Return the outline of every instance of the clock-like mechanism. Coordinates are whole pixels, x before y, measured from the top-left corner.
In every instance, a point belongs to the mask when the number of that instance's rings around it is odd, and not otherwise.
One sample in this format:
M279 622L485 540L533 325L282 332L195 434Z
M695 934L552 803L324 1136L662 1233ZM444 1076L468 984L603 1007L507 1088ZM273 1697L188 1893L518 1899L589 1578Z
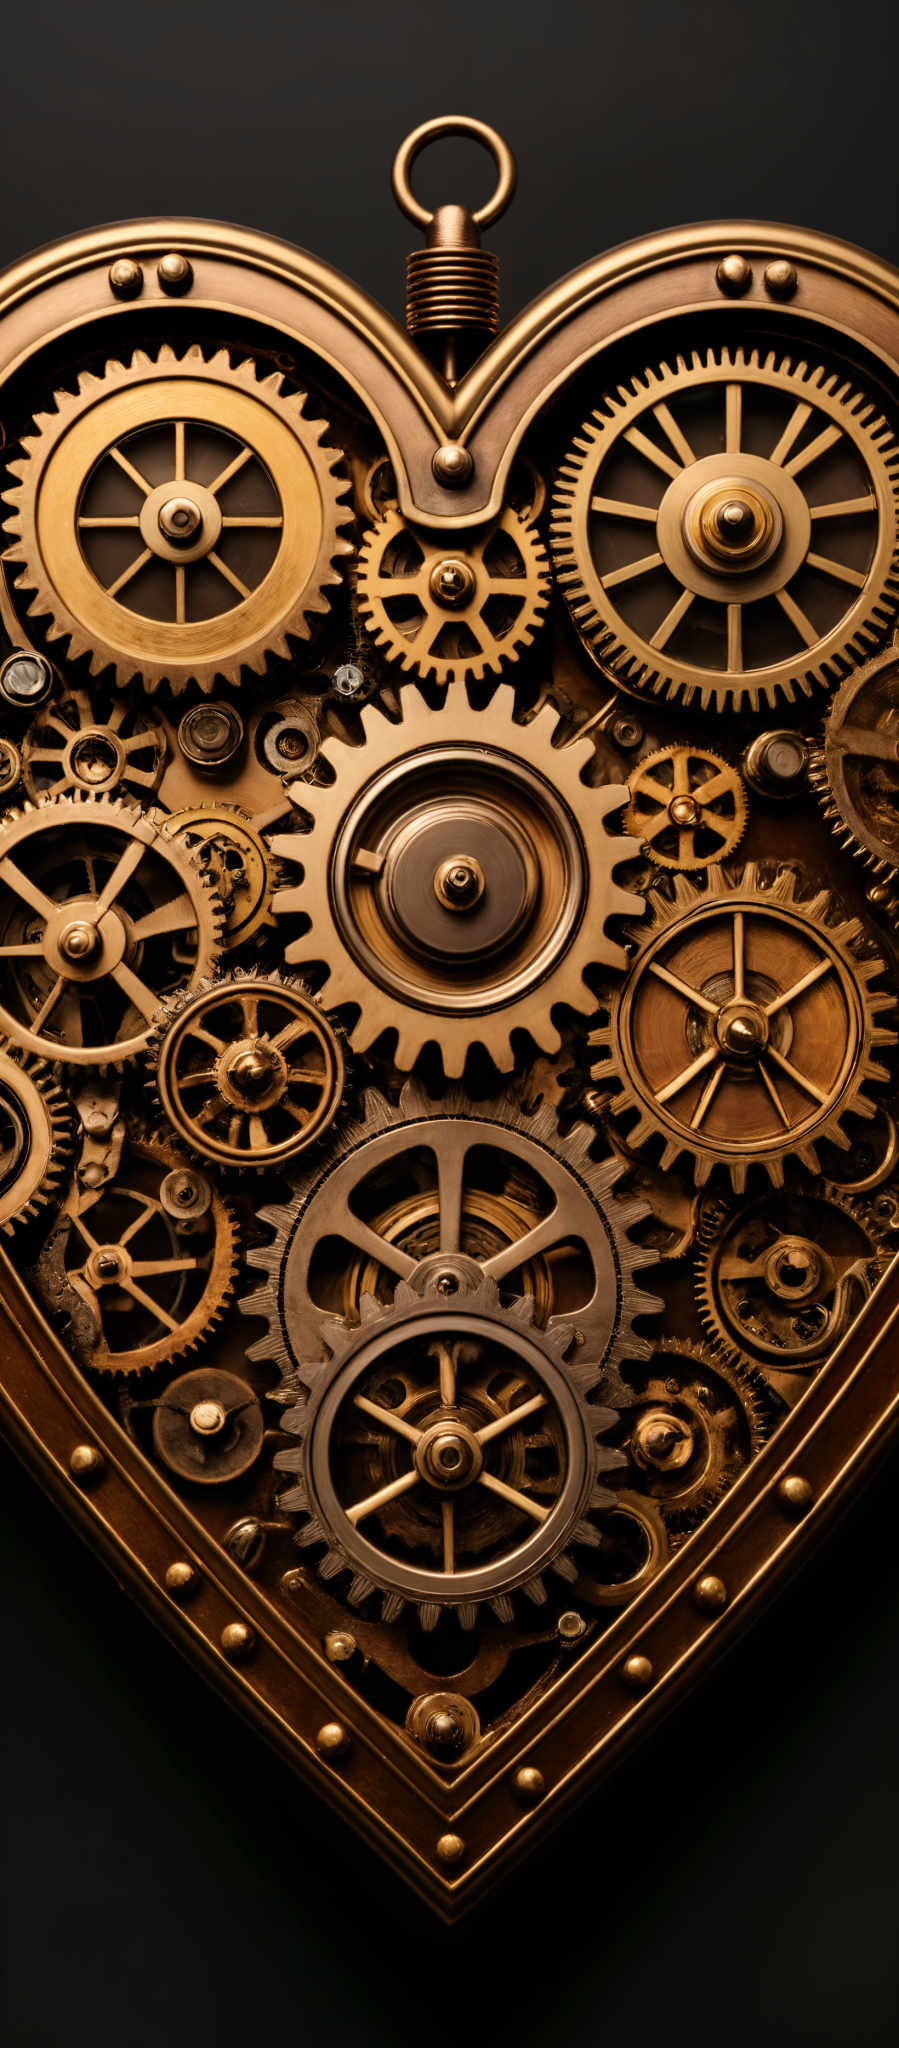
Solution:
M736 255L703 306L630 324L561 379L527 426L484 517L453 515L470 463L462 444L440 450L437 512L412 516L397 458L350 381L282 329L264 297L237 332L180 286L151 310L121 282L114 317L58 341L7 386L0 705L0 1222L51 1323L128 1438L238 1567L406 1743L449 1775L502 1736L690 1540L809 1388L886 1269L899 1230L895 1082L899 836L899 403L878 358L811 313L798 321L783 277L762 306L744 300ZM398 189L431 238L410 262L409 329L451 387L496 328L496 268L463 208L433 222L410 196L404 158Z

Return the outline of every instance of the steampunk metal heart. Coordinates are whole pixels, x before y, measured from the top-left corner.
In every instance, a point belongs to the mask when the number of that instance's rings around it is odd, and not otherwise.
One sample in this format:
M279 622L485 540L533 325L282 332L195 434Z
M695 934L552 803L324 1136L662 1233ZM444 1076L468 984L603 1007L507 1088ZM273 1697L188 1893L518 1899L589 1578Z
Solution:
M513 195L514 161L491 129L455 118L414 131L393 167L396 198L426 238L409 259L407 332L319 261L263 236L190 220L129 223L56 244L0 278L5 543L0 578L0 1190L3 1431L156 1622L447 1920L460 1915L685 1690L788 1572L887 1443L896 1409L892 1330L899 1304L895 1083L899 829L899 275L820 234L734 223L669 232L586 265L498 334L498 267L480 237ZM421 207L409 182L420 149L444 132L474 134L496 157L498 189L481 210Z

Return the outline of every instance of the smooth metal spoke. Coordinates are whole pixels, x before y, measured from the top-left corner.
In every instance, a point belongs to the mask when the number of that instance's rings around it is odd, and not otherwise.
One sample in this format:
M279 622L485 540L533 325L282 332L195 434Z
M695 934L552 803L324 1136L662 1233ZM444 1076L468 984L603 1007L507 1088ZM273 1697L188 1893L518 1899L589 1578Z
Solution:
M551 1510L543 1506L520 1491L488 1472L482 1470L478 1483L483 1487L517 1508L534 1520L541 1523L548 1519Z
M547 1405L547 1396L538 1393L519 1406L496 1418L476 1432L477 1441L482 1446L486 1443L492 1441L543 1408Z
M782 589L773 593L804 644L809 647L815 645L819 637L817 630L787 590Z
M854 568L817 553L809 553L806 558L806 564L819 572L857 588L863 588L867 580L867 573Z
M700 991L684 981L660 963L650 961L649 972L669 986L689 1004L698 1008L710 1016L718 1016L719 1005L705 997Z
M658 509L632 502L609 499L599 496L591 498L590 507L592 512L606 516L636 520L656 524L658 516Z
M106 594L111 597L115 597L138 573L153 558L150 548L145 548L119 576L113 583L105 587Z
M714 1061L720 1057L719 1048L715 1045L707 1048L660 1090L655 1091L655 1099L661 1106L685 1088Z
M784 465L785 473L794 477L810 465L818 460L842 438L842 431L837 425L831 425L825 429L797 455Z
M348 1520L354 1527L364 1518L408 1491L419 1483L419 1474L414 1467L409 1472L390 1482L377 1491L345 1511Z
M645 433L635 427L627 430L623 437L634 449L670 478L675 478L681 475L684 465L659 448Z
M605 589L610 589L618 585L648 574L662 565L663 559L660 553L656 552L608 573L601 580Z
M420 1442L423 1432L409 1423L398 1413L358 1393L354 1398L354 1406L386 1428L414 1444Z
M452 1500L444 1500L441 1505L443 1556L443 1569L445 1574L452 1575L455 1571L455 1531L454 1506Z
M665 646L693 603L695 594L692 590L683 589L659 625L650 642L651 646L661 651Z
M789 988L763 1006L766 1017L770 1018L813 986L825 975L833 971L834 963L825 956L812 968Z
M776 1048L769 1045L766 1052L766 1057L774 1060L781 1070L785 1072L792 1081L822 1107L830 1100L828 1092L820 1090L817 1085L801 1074L797 1068Z
M108 450L109 456L139 489L145 497L150 494L152 487L148 480L127 457L123 455L120 449L113 447Z

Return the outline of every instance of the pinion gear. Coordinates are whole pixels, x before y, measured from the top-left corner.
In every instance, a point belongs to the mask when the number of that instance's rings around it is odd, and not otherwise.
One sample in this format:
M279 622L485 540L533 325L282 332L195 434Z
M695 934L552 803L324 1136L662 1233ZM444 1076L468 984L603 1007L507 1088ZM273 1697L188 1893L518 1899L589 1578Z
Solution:
M466 535L457 549L450 546L448 538L431 536L408 527L397 513L387 513L363 538L359 553L357 591L358 611L377 645L405 670L441 683L496 674L528 646L545 618L550 592L549 563L535 527L509 506L496 521L477 537Z

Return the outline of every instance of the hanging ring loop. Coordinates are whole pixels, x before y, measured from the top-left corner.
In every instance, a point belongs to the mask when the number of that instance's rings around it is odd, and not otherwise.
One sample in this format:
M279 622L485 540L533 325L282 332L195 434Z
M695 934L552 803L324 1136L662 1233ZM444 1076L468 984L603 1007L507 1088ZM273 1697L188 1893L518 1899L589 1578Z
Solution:
M422 205L414 196L410 183L412 167L423 149L433 141L450 137L465 137L480 142L492 156L498 173L496 188L491 198L472 215L473 222L480 230L494 223L505 210L513 197L517 181L517 165L510 147L492 127L476 118L462 115L451 115L435 118L422 124L406 137L395 157L392 173L392 188L397 204L408 219L426 231L434 221L434 213Z

